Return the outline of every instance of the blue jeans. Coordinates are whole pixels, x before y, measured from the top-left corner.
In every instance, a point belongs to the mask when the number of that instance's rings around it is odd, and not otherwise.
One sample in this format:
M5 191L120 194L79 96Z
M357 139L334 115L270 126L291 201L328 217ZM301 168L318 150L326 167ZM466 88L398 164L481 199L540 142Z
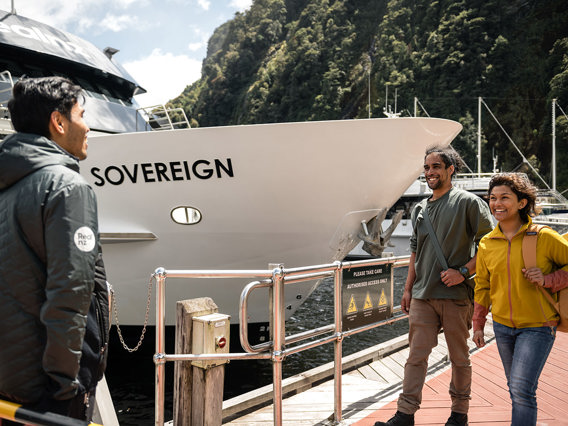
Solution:
M552 347L555 339L555 328L549 327L511 328L498 323L494 321L493 326L499 353L503 364L512 402L512 426L535 426L537 419L537 411L536 393L539 378Z

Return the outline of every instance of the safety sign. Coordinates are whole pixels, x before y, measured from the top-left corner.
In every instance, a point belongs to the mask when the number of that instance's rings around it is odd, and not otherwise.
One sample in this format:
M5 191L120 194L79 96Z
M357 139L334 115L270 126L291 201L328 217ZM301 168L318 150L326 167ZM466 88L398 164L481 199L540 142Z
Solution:
M342 305L343 331L374 323L391 317L393 305L392 299L393 285L393 269L391 264L379 265L356 267L343 270L342 297Z

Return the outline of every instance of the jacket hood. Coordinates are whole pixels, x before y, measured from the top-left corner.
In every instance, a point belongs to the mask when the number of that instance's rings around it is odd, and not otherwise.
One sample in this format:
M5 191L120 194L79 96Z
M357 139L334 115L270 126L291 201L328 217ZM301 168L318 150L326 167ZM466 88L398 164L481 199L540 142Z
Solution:
M78 159L74 157L59 147L56 143L45 137L33 134L21 133L15 133L5 138L0 144L0 189L6 189L31 173L41 168L52 165L63 165L79 173L79 166Z

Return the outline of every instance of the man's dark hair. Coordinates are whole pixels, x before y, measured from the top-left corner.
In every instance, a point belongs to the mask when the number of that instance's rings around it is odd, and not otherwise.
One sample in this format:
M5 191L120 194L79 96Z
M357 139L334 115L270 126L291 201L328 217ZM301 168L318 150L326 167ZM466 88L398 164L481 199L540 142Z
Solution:
M14 85L12 97L8 103L8 107L14 129L18 132L31 133L49 137L49 123L52 112L57 111L69 119L73 106L79 101L84 99L81 87L66 78L55 76L54 77L32 78L27 78L20 80Z
M437 146L430 148L426 151L424 159L431 154L435 154L440 156L445 165L446 170L450 166L454 165L454 172L451 177L452 179L462 168L464 164L463 160L457 152L451 147L442 147Z

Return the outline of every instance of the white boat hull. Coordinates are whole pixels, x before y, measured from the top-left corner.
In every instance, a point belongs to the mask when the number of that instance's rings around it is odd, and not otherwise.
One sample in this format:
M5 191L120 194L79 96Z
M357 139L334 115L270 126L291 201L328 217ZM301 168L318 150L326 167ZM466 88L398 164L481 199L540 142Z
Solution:
M82 173L98 194L100 234L117 236L115 243L102 245L109 283L113 284L118 299L120 323L126 325L143 324L149 277L158 266L168 269L267 269L269 263L283 263L286 268L325 263L341 259L357 244L361 221L371 219L379 209L391 206L418 176L422 169L425 148L435 144L448 145L461 129L461 124L449 120L421 118L397 118L236 126L98 136L89 139L88 159L81 164ZM248 280L191 280L169 279L167 283L167 323L172 324L175 318L175 301L207 296L213 299L221 312L231 315L231 323L237 323L239 296ZM314 288L314 282L287 286L285 290L288 316L292 314ZM258 291L249 302L250 322L268 322L267 292ZM199 209L202 220L195 225L180 225L171 219L171 210L179 206ZM155 235L157 239L135 240L146 235ZM215 169L215 160L224 167ZM205 179L209 168L213 176ZM152 298L151 324L154 319Z

